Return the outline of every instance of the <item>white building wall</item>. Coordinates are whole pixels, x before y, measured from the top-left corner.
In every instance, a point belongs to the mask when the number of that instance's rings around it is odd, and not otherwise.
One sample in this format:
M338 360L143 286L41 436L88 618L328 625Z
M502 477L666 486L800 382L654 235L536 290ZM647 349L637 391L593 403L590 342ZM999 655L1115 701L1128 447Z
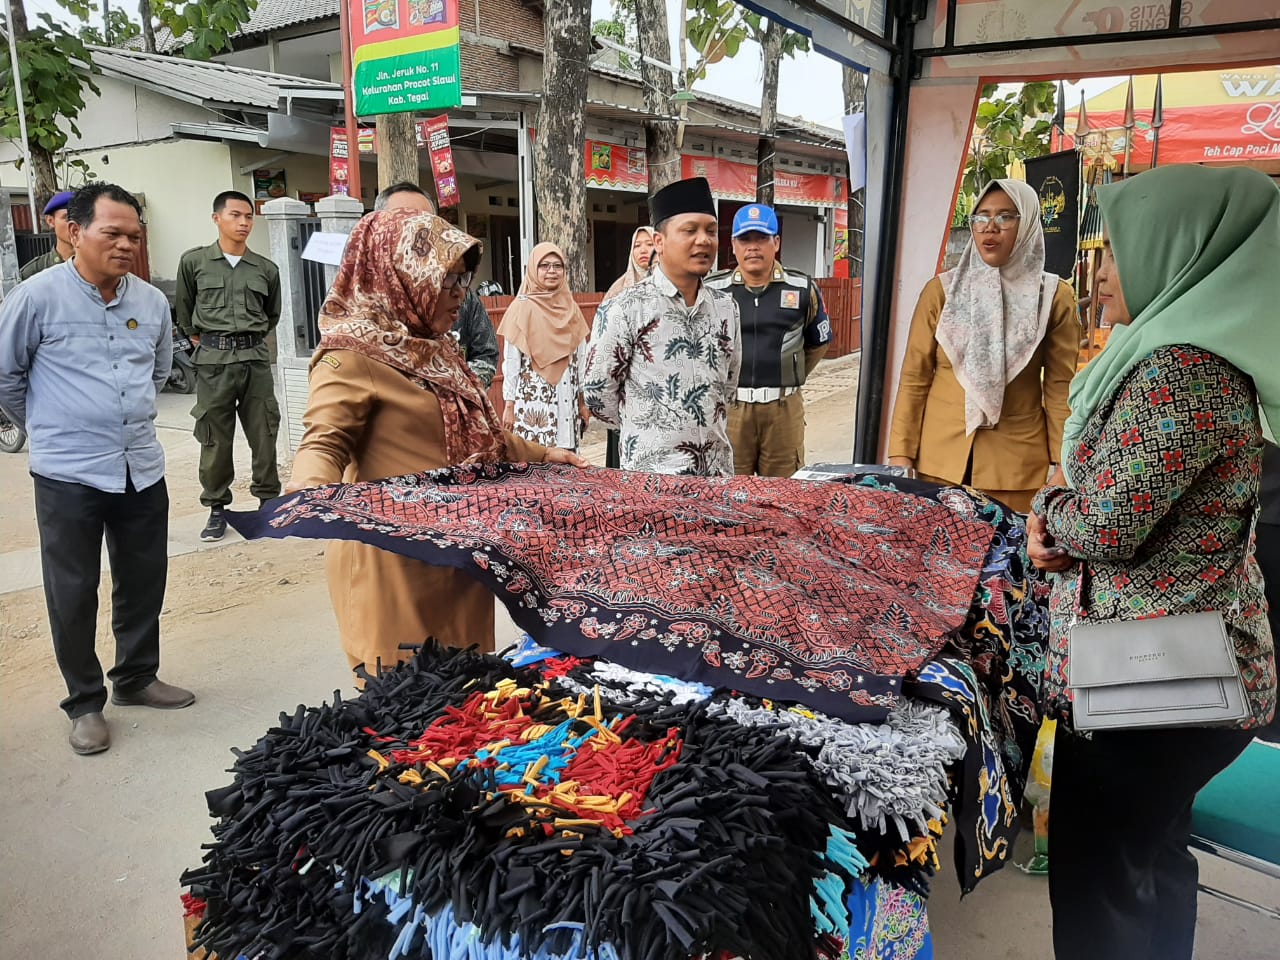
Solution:
M172 296L178 262L183 252L192 247L212 242L216 235L211 219L211 198L222 190L234 189L229 149L225 143L199 141L170 140L117 148L110 151L107 178L144 198L152 282Z
M823 262L821 254L824 234L823 224L816 219L823 213L829 214L830 210L820 210L816 208L780 208L779 215L782 243L781 260L788 267L816 277L823 273Z

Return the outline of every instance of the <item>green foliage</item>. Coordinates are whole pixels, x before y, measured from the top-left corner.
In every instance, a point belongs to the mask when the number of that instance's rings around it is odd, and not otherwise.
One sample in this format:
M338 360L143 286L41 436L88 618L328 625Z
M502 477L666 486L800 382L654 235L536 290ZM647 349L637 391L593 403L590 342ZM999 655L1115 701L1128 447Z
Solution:
M750 40L762 46L769 23L768 19L741 6L731 0L687 0L686 8L688 40L699 53L700 58L689 79L690 83L705 76L707 66L723 58L736 56L744 42ZM789 57L810 49L809 39L788 29L783 42L782 54Z
M635 41L634 36L629 35L628 25L622 20L616 18L607 20L598 20L593 22L591 31L593 36L598 36L624 46L633 46ZM617 54L619 63L626 71L634 68L633 59L629 56L620 52Z
M92 59L81 38L45 14L40 14L42 25L30 26L26 34L17 43L19 65L22 77L28 139L31 144L51 153L62 150L68 138L68 130L78 136L80 132L74 121L84 107L84 88L96 94L98 89L91 76L77 70L74 63L93 71ZM0 136L15 141L21 136L10 57L0 58L0 91L4 92L0 105Z
M78 35L85 43L103 46L120 45L141 34L142 30L141 25L132 19L127 12L119 8L113 7L108 12L109 31L97 24L86 24L79 29Z
M984 87L975 122L976 128L964 176L963 191L976 195L992 180L1006 177L1011 162L1044 155L1049 151L1053 114L1056 102L1056 86L1048 82L1025 83L1020 89L999 95L995 83Z
M231 49L231 35L247 22L257 6L257 0L187 0L154 0L153 11L155 18L172 32L175 37L183 38L189 35L182 47L182 55L190 59L205 60L220 52Z

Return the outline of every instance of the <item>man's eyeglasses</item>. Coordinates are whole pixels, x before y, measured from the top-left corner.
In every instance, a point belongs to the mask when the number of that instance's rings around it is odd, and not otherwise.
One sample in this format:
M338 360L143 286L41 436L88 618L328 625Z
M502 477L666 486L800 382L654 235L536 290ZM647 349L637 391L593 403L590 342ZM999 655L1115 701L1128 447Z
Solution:
M1006 230L1016 225L1020 219L1020 215L1003 213L994 216L983 214L975 214L969 217L970 228L974 230L981 230L993 224L1000 230Z
M473 278L473 272L469 271L460 274L456 273L447 273L443 279L441 285L443 290L448 290L459 287L465 290L470 288Z

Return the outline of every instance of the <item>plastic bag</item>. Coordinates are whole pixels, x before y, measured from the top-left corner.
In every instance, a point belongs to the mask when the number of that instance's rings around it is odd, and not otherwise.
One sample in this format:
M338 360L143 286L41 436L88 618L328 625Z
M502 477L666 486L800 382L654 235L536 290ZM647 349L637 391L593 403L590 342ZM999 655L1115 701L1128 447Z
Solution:
M1048 837L1049 807L1052 773L1054 744L1057 720L1044 720L1037 736L1029 780L1025 792L1025 799L1033 807L1034 849L1033 856L1022 868L1025 872L1036 875L1046 875L1048 871Z

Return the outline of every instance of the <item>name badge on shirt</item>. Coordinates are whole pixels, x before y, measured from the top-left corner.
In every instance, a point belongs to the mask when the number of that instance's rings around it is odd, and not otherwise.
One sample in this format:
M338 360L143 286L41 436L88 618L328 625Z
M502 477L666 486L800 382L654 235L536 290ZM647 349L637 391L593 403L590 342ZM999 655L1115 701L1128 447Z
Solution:
M798 309L800 305L799 291L795 290L785 290L781 292L781 309Z
M125 326L130 330L135 330L139 327L138 321L134 318L130 318L126 321Z

